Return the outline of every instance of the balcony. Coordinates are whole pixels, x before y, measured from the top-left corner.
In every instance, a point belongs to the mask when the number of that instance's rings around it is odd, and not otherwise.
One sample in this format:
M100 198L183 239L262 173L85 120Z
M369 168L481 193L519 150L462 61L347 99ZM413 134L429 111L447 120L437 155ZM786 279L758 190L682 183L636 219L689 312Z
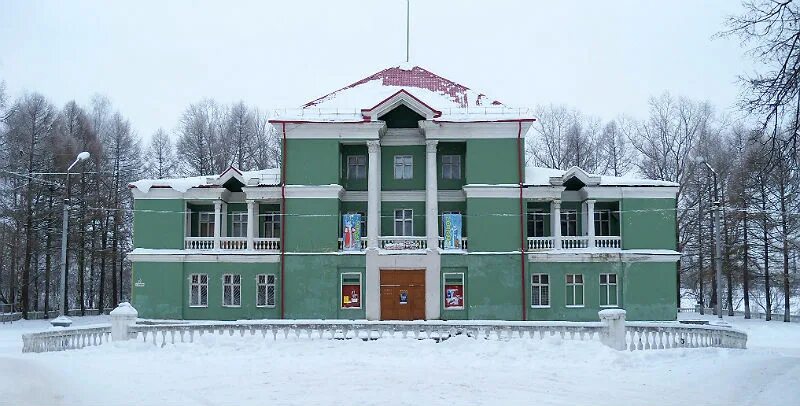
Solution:
M562 249L585 249L589 248L598 249L621 249L621 236L594 236L593 246L591 246L591 240L589 236L560 236L560 244L556 244L556 239L552 237L528 237L528 241L527 250L532 251Z
M467 238L463 237L460 242L460 248L456 248L456 250L461 250L466 251L467 249ZM444 239L443 237L439 237L438 246L440 249L444 249Z
M184 249L189 250L215 250L215 237L184 237ZM246 237L221 237L219 240L219 249L227 251L244 251L248 250L248 242ZM254 238L252 250L260 252L280 252L280 238Z
M427 249L427 238L424 236L380 236L378 238L379 248L385 250L423 250Z

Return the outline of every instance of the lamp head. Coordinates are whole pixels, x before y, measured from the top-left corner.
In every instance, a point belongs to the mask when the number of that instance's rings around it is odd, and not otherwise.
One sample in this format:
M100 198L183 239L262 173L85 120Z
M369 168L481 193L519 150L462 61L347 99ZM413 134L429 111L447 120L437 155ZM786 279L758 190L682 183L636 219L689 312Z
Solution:
M90 158L90 153L86 151L82 151L84 152L80 152L77 156L77 161L84 161Z

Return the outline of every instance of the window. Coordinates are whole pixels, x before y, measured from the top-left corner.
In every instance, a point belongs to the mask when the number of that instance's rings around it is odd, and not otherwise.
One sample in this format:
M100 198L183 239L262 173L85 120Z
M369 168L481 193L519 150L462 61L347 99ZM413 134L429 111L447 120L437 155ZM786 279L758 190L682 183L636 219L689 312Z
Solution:
M566 274L566 307L584 307L584 297L583 274Z
M549 274L531 274L531 308L545 308L550 307L549 296Z
M413 179L413 157L409 155L398 155L394 157L394 179Z
M366 179L366 167L367 157L364 155L356 155L352 156L347 156L347 179Z
M394 211L394 236L413 236L413 210L409 209L400 209Z
M257 296L256 294L257 301L256 305L259 307L275 307L275 274L259 274L257 277Z
M247 229L248 217L246 212L232 212L231 215L231 237L247 237Z
M241 306L241 278L239 274L225 274L223 277L223 306L228 307L237 307Z
M600 307L617 307L618 305L617 274L600 274Z
M208 274L190 274L190 307L208 307Z
M600 236L610 236L610 224L611 210L601 210L599 211L595 211L594 215L595 235Z
M528 237L545 237L545 219L546 213L541 210L534 210L528 213L528 222L527 227Z
M268 212L262 215L264 219L263 234L262 238L280 238L280 229L281 225L280 220L280 212Z
M361 273L341 273L341 309L361 309Z
M214 237L214 212L198 212L199 220L199 227L198 229L199 237Z
M465 304L464 273L443 273L444 303L444 308L450 310L464 310Z
M442 179L461 179L461 155L441 155L442 165Z
M577 236L577 210L561 210L561 236Z

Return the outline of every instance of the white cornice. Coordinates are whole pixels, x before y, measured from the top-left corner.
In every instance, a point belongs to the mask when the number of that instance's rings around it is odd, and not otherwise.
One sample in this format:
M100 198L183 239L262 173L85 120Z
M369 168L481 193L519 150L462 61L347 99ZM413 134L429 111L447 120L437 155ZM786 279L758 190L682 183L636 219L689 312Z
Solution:
M281 187L243 187L242 190L244 193L246 200L279 200L281 197Z
M285 194L286 198L329 198L338 199L342 195L344 188L340 185L289 185L285 187Z
M667 250L600 250L596 251L580 250L581 251L565 249L566 250L552 250L540 252L528 253L528 260L531 262L582 262L586 263L597 262L662 262L673 263L680 260L681 254L675 251Z
M420 191L382 191L382 201L425 201L425 190ZM439 190L437 195L440 202L461 202L465 201L465 193L461 190ZM364 202L368 201L368 191L345 191L342 195L341 200L345 202Z
M266 254L223 253L215 252L203 253L199 253L180 250L167 250L145 249L137 248L126 256L131 262L205 262L210 263L219 262L242 263L278 263L280 260L280 255L276 253Z
M427 139L452 140L450 141L471 139L490 138L517 138L519 133L519 123L515 121L499 122L451 122L421 121L420 126L424 131ZM526 121L521 123L522 136L524 137L532 123Z
M586 186L580 190L580 196L583 200L588 199L613 199L615 200L627 198L669 198L674 199L677 195L678 191L678 187L666 186Z
M352 140L366 140L379 139L381 133L385 127L385 122L372 122L341 123L333 122L286 123L286 139L329 139ZM278 131L281 131L281 124L277 124Z
M471 185L467 185L463 188L466 198L519 198L519 186L513 185L495 185L491 186L489 185L483 186Z
M562 192L564 191L564 187L560 186L546 186L532 187L530 186L523 189L523 198L527 200L544 200L548 201L557 200L562 198Z

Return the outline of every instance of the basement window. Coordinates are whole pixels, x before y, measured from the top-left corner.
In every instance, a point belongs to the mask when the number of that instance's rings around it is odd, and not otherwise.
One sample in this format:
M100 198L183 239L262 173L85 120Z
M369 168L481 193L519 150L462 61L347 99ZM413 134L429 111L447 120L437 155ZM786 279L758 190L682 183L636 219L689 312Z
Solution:
M342 273L340 281L341 293L340 301L342 309L361 309L362 305L361 288L361 273L353 272L349 272L347 273Z

